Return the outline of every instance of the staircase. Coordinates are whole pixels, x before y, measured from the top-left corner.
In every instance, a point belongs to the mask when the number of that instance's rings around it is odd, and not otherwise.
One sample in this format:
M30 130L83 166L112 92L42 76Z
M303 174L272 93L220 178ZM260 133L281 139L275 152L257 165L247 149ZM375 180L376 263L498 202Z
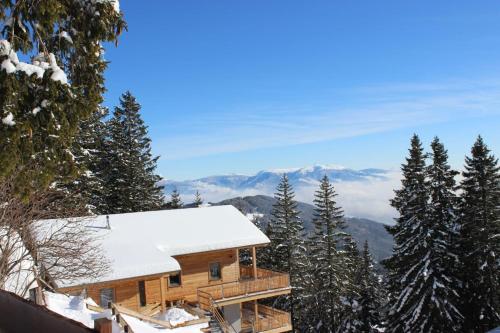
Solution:
M210 332L213 333L224 333L224 332L219 323L214 317L215 316L210 315L210 319L209 324Z

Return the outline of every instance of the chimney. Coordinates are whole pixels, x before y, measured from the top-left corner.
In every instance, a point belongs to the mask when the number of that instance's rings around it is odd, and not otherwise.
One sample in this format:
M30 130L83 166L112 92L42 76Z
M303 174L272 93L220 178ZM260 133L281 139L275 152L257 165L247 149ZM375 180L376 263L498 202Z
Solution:
M109 215L106 215L106 227L109 231L111 229L109 219Z
M101 319L96 319L94 322L94 328L97 332L102 333L112 333L112 320L105 318L99 318Z

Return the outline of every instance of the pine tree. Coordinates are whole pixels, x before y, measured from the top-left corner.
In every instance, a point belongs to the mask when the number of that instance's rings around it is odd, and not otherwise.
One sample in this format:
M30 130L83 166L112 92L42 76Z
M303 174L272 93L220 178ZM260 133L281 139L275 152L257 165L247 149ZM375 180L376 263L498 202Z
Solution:
M79 131L73 143L72 151L74 156L75 162L79 169L78 176L74 179L61 185L62 189L66 191L75 201L87 206L89 213L97 214L102 213L107 213L103 209L105 204L104 201L104 173L106 168L110 166L106 164L105 151L105 145L107 133L104 119L108 113L107 108L100 108L90 116L92 117L80 123Z
M160 209L164 206L163 187L157 185L160 178L155 172L158 157L153 157L151 151L151 141L148 135L146 126L140 116L140 106L130 92L125 92L120 99L120 106L115 108L113 116L108 122L109 130L109 140L106 147L107 153L106 158L108 165L104 177L105 184L104 188L105 208L106 213L119 213L145 211Z
M182 208L183 204L182 200L181 199L180 194L175 187L171 194L171 199L168 205L170 209L177 209Z
M457 212L458 199L456 195L456 183L454 177L459 173L451 169L448 163L448 153L437 137L431 142L431 151L432 163L428 166L427 171L429 194L428 217L429 221L427 242L429 266L425 267L428 271L427 280L427 297L430 297L428 315L429 327L436 331L449 332L460 330L463 317L459 310L459 290L462 283L457 275L457 267L459 263L458 253Z
M196 207L200 207L203 203L202 197L201 196L198 190L197 192L196 190L194 203Z
M341 310L340 296L345 290L344 281L348 281L349 275L348 269L345 265L346 261L346 257L343 252L338 249L346 235L342 230L344 227L344 219L342 210L337 205L335 201L336 194L332 185L329 181L328 177L324 176L321 182L319 190L315 194L314 205L315 203L314 224L314 230L308 240L308 246L310 261L311 275L315 278L312 282L312 291L310 292L316 300L313 302L319 306L315 308L317 321L314 325L320 332L332 332L336 330L339 324L339 320L338 315Z
M304 228L297 209L297 204L294 198L294 193L292 188L288 181L286 173L282 178L277 188L275 195L276 202L273 206L271 221L272 226L271 241L270 247L272 260L272 268L289 274L293 289L291 295L280 296L277 303L284 309L291 312L293 324L296 330L301 322L303 313L301 306L301 298L303 294L304 275L307 270L307 260L303 238Z
M363 250L360 262L354 282L356 284L358 295L353 303L354 315L348 323L348 325L344 324L346 331L357 332L366 332L373 333L378 332L381 325L381 318L380 313L382 305L382 288L377 275L374 269L373 261L368 246L368 242L365 241Z
M460 208L460 231L461 239L460 243L462 251L461 256L463 263L461 271L463 272L464 290L462 309L465 319L464 331L471 332L485 332L500 325L500 301L499 297L500 283L500 273L498 257L500 253L500 213L500 169L498 165L498 159L493 156L480 135L472 148L470 157L466 157L463 178L460 186L462 190Z
M94 1L24 0L20 1L1 1L0 6L0 20L2 27L0 43L0 61L3 65L0 71L0 163L0 179L10 176L15 177L17 192L26 199L34 190L47 187L56 178L73 176L76 168L71 151L72 141L82 121L91 116L103 101L104 85L104 74L107 64L102 55L102 42L117 42L117 38L125 27L125 23L115 1ZM27 57L31 57L30 63L22 62Z
M425 156L419 137L414 135L411 143L410 154L402 168L403 176L401 189L395 191L396 195L390 204L400 212L395 226L387 228L394 237L395 244L393 256L384 262L389 271L390 307L387 320L387 332L451 332L459 330L460 315L453 303L455 297L454 280L450 277L442 276L446 268L440 256L449 249L449 216L440 216L437 198L450 207L452 203L447 196L454 186L450 179L453 175L446 163L446 153L437 143L433 145L433 156L435 160L428 170L425 164ZM429 170L432 178L432 182L436 182L439 186L431 189L426 178ZM442 219L435 221L431 220L431 216ZM444 170L438 171L438 167Z

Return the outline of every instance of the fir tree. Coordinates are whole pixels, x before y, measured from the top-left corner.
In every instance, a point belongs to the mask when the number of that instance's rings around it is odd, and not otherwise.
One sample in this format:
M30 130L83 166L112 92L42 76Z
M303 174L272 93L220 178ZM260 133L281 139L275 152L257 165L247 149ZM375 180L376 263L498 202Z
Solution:
M177 209L182 208L183 204L182 200L181 199L180 194L177 190L175 187L171 194L171 199L169 203L169 208L172 209Z
M345 289L343 283L348 280L349 276L348 268L344 265L346 256L338 249L346 235L342 230L344 227L344 219L342 210L337 205L335 201L336 194L332 185L329 181L328 177L324 176L321 182L319 190L315 194L314 230L308 240L308 249L309 251L311 275L314 279L311 284L313 290L309 293L316 299L314 302L318 307L314 309L317 322L312 325L322 332L332 332L336 330L339 324L339 320L338 315L341 309L340 298L341 294Z
M456 260L453 243L453 234L455 219L454 174L447 163L447 153L437 138L432 142L432 164L427 168L425 164L425 157L419 138L414 134L411 144L410 154L402 168L403 173L402 186L391 203L398 211L400 215L395 226L387 228L394 237L395 242L394 255L385 262L389 272L389 286L391 295L387 332L450 332L459 331L462 317L457 308L457 292L458 282L453 273L453 264Z
M284 309L291 312L294 327L299 327L303 314L301 300L303 293L304 274L307 272L307 259L305 253L305 247L303 237L304 228L299 216L293 190L288 181L286 173L282 178L277 188L275 195L276 202L273 206L271 221L272 226L271 241L271 248L272 268L289 274L293 289L291 295L280 296L277 303Z
M458 241L457 226L457 209L458 199L455 193L456 189L456 183L454 177L459 173L451 169L448 163L448 155L443 145L436 136L431 144L431 152L432 163L427 167L428 186L430 195L428 209L428 236L426 240L428 249L426 257L428 261L427 270L427 292L426 297L430 297L428 301L431 304L422 306L425 315L426 306L429 307L427 316L428 326L432 331L451 332L460 330L463 317L459 311L459 291L461 284L456 268L459 262L457 245Z
M146 126L140 116L140 106L130 92L125 92L120 99L120 106L115 108L113 116L108 122L109 130L109 142L107 142L107 153L106 158L109 166L106 170L104 192L106 213L119 213L145 211L161 209L164 204L163 187L157 185L160 178L155 172L158 157L153 157L151 151L151 141L148 135Z
M104 195L104 175L105 169L110 166L106 163L105 152L105 145L107 133L105 124L103 119L107 116L108 112L107 108L100 108L88 119L80 123L79 131L74 141L72 150L75 157L75 162L79 169L78 176L70 182L63 183L61 187L76 201L87 206L89 213L97 214L102 213L107 213L102 209L105 208Z
M0 74L0 165L0 179L10 176L15 177L17 192L25 197L35 190L46 187L56 178L72 176L77 168L71 152L72 140L81 122L89 117L100 105L104 91L104 74L107 64L102 55L102 42L115 42L126 25L114 1L96 1L92 0L72 1L46 0L42 1L25 0L21 1L1 1L0 6L1 38L0 43L0 60L3 64ZM29 65L21 60L31 57Z
M368 243L366 240L359 265L357 268L356 276L353 282L357 288L357 295L351 303L351 316L345 319L342 326L342 332L366 332L373 333L378 332L381 325L381 318L380 314L383 298L381 294L382 288L377 275L374 270L373 261L368 247Z
M500 169L498 165L498 159L494 157L480 136L471 149L471 157L466 157L463 178L460 186L462 191L460 209L461 216L460 223L462 270L463 274L464 288L462 311L465 317L465 332L485 332L500 325L500 303L499 294L500 286L499 281L500 273L498 257L500 253L500 213Z
M203 203L202 197L201 196L198 190L197 192L196 190L194 203L196 207L200 207Z

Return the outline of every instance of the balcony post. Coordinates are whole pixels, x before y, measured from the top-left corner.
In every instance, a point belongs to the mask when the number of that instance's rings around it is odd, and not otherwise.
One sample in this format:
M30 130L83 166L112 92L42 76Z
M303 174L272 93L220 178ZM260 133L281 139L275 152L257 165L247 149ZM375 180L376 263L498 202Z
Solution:
M255 331L258 332L258 323L259 319L258 314L258 305L257 300L254 300L254 306L255 322Z
M165 295L166 291L165 284L166 276L160 276L160 296L161 306L161 310L163 313L166 309L166 302Z
M256 255L256 246L252 247L252 255L253 271L253 275L254 279L257 279L257 272Z

